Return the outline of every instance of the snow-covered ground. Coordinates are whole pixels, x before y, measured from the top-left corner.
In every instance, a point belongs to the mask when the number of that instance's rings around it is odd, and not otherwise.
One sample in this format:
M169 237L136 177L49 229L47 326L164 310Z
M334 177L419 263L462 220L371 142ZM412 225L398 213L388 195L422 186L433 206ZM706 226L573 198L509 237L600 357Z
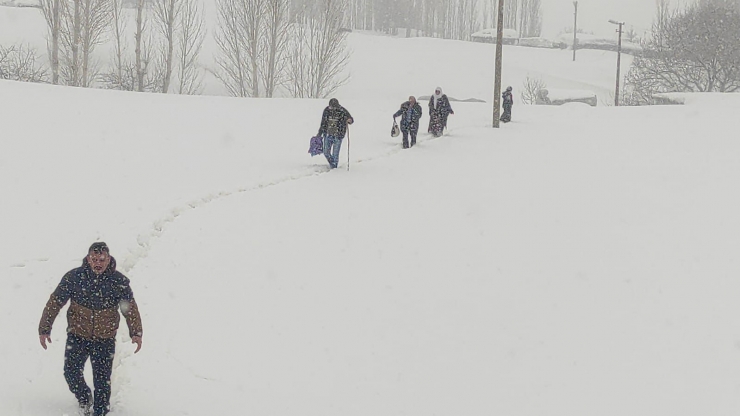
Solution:
M697 96L682 106L639 108L590 107L577 104L554 107L514 105L514 122L491 129L491 46L430 39L397 39L358 33L350 37L354 50L351 82L336 94L356 119L338 169L327 173L324 159L307 155L309 138L316 133L325 100L265 100L151 95L0 82L0 189L4 198L0 222L0 416L72 415L76 406L62 376L65 315L58 317L49 351L39 347L36 329L44 303L64 273L79 264L91 241L106 241L132 285L143 316L144 348L136 356L125 329L120 330L113 381L112 416L239 415L377 416L382 415L611 415L735 416L740 408L740 330L737 309L740 238L738 183L740 179L739 101L727 96ZM506 48L505 82L516 87L534 63L547 79L609 90L613 82L610 53L578 51L583 60L573 65L567 51ZM392 114L407 95L429 93L439 84L454 98L485 98L489 104L455 103L448 134L436 140L422 133L418 146L406 151L389 134Z

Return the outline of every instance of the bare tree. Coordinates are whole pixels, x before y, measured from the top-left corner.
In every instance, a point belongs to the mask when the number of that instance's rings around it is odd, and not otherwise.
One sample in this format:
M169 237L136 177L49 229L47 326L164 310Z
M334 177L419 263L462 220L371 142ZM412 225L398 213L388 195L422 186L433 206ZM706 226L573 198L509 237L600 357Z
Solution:
M260 97L260 68L259 64L261 51L260 36L265 15L265 0L218 0L219 23L215 39L221 53L216 58L217 70L213 72L227 88L232 95Z
M466 24L465 39L469 40L471 35L480 29L479 12L479 4L478 0L469 0L467 8Z
M248 76L242 56L244 53L241 46L239 25L237 21L236 10L236 3L231 0L218 0L218 30L215 36L216 42L220 50L220 54L215 57L217 69L212 72L224 85L232 96L241 97L245 97L249 96L247 84L247 78Z
M527 75L524 82L522 89L521 96L521 101L526 104L535 104L537 100L541 95L541 91L546 87L546 83L540 78L533 78Z
M478 18L477 7L477 0L456 0L448 3L449 7L447 13L450 21L449 23L450 29L448 34L450 38L464 40L470 39L470 35L476 30Z
M126 20L123 14L123 0L111 0L112 24L112 31L114 46L114 62L113 66L116 79L123 80L124 62L124 56L126 47L125 42L124 33L126 30Z
M541 0L521 0L519 31L521 37L535 37L540 36L542 27L541 4Z
M428 36L449 38L449 15L451 4L451 2L447 0L422 0L421 6L422 22L421 24L423 32Z
M518 29L517 25L518 21L519 5L519 0L507 0L504 5L504 27L510 29Z
M47 82L47 70L39 64L39 58L35 49L22 45L17 45L8 47L0 46L0 79L12 80L28 82Z
M161 82L163 93L168 93L172 77L174 63L175 33L178 29L178 25L180 22L179 16L181 11L182 4L181 0L155 0L153 4L153 15L156 26L163 38L163 43L161 46L161 53L160 57L163 70L163 78Z
M52 74L52 84L59 84L59 57L61 29L62 9L61 0L40 0L41 9L46 21L48 29L48 34L47 43L49 51Z
M183 0L182 7L180 15L181 21L179 25L181 31L178 33L179 43L178 59L179 63L179 77L178 94L199 94L202 89L202 71L199 66L198 59L206 35L205 24L202 11L195 0Z
M484 28L490 28L495 27L497 24L498 15L497 11L498 7L498 0L484 0L485 5L484 12L485 18Z
M251 85L251 93L253 97L260 97L260 68L259 63L261 50L260 45L260 41L262 26L265 15L265 6L266 0L241 0L242 6L239 10L241 13L239 17L244 36L241 40L248 59L248 67L250 75Z
M662 37L665 31L666 26L671 16L671 8L670 10L669 0L656 0L656 17L653 23L653 33L654 39L658 45L662 45L663 41Z
M60 64L60 75L63 79L66 85L77 86L81 85L81 64L79 55L80 41L82 35L81 18L82 0L71 0L72 4L65 0L60 3L61 7L61 12L60 41L62 57Z
M146 90L149 83L148 76L151 50L150 45L146 40L148 29L148 18L146 13L146 4L145 0L137 0L136 13L135 48L135 57L136 91L142 92Z
M82 30L81 33L81 44L82 60L81 85L86 87L90 86L97 74L95 68L93 68L92 54L96 46L101 45L105 33L110 26L113 15L111 5L113 4L108 0L83 0L83 7L81 19Z
M291 93L294 97L309 98L325 98L331 94L348 80L348 76L342 77L342 72L349 61L349 54L346 48L346 32L341 30L342 26L342 16L345 6L345 0L320 0L315 13L303 16L301 21L295 27L295 32L292 39L292 51L289 64Z
M289 18L289 0L266 0L265 4L266 10L264 22L263 51L259 54L260 72L264 80L265 94L266 97L273 97L277 87L283 83L285 79L284 65L286 61L289 38L288 39L290 25Z
M232 96L245 97L250 96L249 80L250 74L247 68L246 59L247 54L243 46L243 32L242 21L239 16L241 12L239 0L218 0L218 26L215 39L220 51L215 59L217 67L213 74L221 80Z
M93 60L92 55L95 49L103 40L112 18L112 13L109 0L58 0L58 9L59 13L58 32L52 28L52 67L58 66L58 73L66 85L89 87L97 75L95 62ZM55 14L54 10L57 5L51 0L51 7L47 21L54 25ZM55 52L61 54L61 59L55 58ZM58 40L54 39L54 33L58 33ZM57 42L57 48L53 44Z

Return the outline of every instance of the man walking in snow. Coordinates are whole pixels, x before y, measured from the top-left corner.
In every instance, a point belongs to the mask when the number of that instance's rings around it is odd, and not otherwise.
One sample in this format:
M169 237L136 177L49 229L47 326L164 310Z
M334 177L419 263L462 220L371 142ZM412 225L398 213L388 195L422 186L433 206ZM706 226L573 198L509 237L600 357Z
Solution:
M38 329L41 346L47 350L47 342L51 343L51 330L56 317L67 302L71 301L67 314L68 323L64 365L64 375L70 389L78 401L82 416L103 416L108 413L111 393L111 380L113 360L115 349L115 337L120 323L119 308L127 322L132 343L138 344L135 353L141 349L143 333L141 319L128 278L116 270L116 260L110 255L108 246L103 242L96 242L91 245L81 267L72 270L65 274L44 308ZM83 376L84 366L89 357L92 365L94 382L94 398Z
M342 141L349 125L353 123L353 119L351 115L345 108L341 106L336 98L332 98L329 102L329 106L324 110L318 135L324 138L323 151L331 169L338 168L339 155Z
M419 127L419 121L422 116L422 108L417 102L414 96L410 96L408 101L402 103L400 109L393 115L394 123L396 118L397 117L402 116L400 127L403 136L403 148L406 149L415 145L417 134ZM411 141L409 146L409 133L411 137Z

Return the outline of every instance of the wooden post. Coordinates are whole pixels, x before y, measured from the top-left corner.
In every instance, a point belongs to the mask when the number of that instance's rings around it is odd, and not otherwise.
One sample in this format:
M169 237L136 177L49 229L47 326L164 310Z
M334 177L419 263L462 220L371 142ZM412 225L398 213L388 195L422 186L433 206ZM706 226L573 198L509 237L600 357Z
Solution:
M504 0L499 0L499 4L497 26L497 39L495 61L494 99L493 124L493 128L499 128L500 124L501 89L502 56L504 13Z
M615 106L619 106L619 100L620 80L621 58L621 51L622 35L624 22L618 23L619 29L618 28L619 33L617 61L617 74L616 79L615 102Z
M578 1L574 1L573 3L575 8L574 17L574 26L573 30L574 32L573 47L572 45L573 53L573 59L574 63L576 60L577 38L577 21L578 5Z

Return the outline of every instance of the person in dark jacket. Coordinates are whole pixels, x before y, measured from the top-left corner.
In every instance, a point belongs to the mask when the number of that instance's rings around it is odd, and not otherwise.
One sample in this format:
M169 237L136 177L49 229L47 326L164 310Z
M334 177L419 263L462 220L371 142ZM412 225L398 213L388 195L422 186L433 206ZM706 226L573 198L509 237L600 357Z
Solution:
M513 100L512 87L508 86L502 95L503 103L503 108L504 110L502 115L499 120L507 123L507 122L511 121L511 112L513 104Z
M65 274L55 291L51 295L43 311L38 330L41 346L47 350L47 344L52 342L50 337L53 324L60 311L69 300L70 304L67 313L68 322L64 366L64 374L70 390L76 397L83 415L105 416L108 412L110 400L112 367L115 350L115 338L120 322L119 309L126 319L132 343L138 344L135 353L141 349L143 332L140 314L131 289L129 279L116 270L116 260L110 255L108 246L103 242L96 242L91 245L81 267L72 270ZM89 357L91 362L94 382L94 398L83 376L84 366Z
M415 145L417 134L419 127L419 121L422 116L422 109L416 100L414 96L410 96L408 101L402 103L400 108L393 116L394 122L398 116L402 116L400 127L403 137L403 148L406 149ZM410 146L409 144L409 135L411 136Z
M443 93L441 88L437 87L434 94L430 97L429 104L429 108L430 120L428 132L433 134L436 138L442 135L444 129L447 125L447 120L449 115L454 113L451 107L448 97Z
M341 106L336 98L332 98L329 102L329 106L324 109L318 135L324 138L323 151L331 169L338 167L339 155L342 141L347 131L348 125L353 124L354 121L351 115L345 108Z

